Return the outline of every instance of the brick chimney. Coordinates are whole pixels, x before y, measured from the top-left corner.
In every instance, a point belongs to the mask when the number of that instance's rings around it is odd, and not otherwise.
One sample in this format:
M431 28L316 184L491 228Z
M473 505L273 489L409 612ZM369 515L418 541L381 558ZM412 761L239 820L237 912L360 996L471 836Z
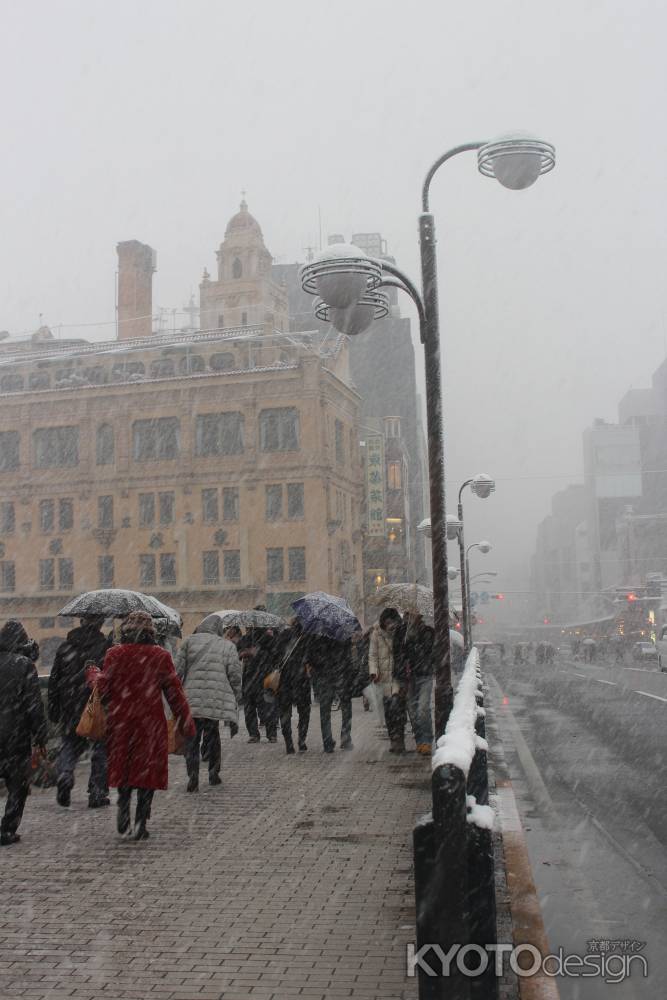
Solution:
M118 295L117 300L118 340L125 340L146 337L152 335L152 276L156 266L156 253L151 247L136 240L130 240L117 244L118 264Z

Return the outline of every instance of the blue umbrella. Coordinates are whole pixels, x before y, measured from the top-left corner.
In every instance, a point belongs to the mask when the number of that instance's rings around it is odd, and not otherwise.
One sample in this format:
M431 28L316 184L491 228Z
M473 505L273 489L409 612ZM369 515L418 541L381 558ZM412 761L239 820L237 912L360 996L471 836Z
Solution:
M356 630L362 627L347 602L342 598L330 595L324 592L313 592L295 601L292 605L305 633L319 635L340 641L348 640Z

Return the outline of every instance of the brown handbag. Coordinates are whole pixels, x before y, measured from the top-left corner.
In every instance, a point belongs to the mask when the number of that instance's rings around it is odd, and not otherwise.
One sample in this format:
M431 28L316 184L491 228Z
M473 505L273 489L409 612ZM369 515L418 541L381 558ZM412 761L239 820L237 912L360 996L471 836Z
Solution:
M178 720L172 717L167 720L167 728L168 754L179 755L183 755L185 750L185 738L178 724Z
M95 741L104 741L107 734L106 715L97 686L94 686L76 729L77 735Z

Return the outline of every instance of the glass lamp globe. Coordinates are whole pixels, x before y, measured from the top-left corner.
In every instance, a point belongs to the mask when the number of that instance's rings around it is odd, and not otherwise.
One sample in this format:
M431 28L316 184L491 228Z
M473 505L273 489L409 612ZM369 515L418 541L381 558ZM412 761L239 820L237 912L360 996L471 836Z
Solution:
M367 274L364 270L354 271L354 260L368 260L367 255L357 247L347 243L331 244L316 255L314 263L331 263L331 267L323 269L316 277L317 292L325 303L333 309L344 310L357 303L367 286Z

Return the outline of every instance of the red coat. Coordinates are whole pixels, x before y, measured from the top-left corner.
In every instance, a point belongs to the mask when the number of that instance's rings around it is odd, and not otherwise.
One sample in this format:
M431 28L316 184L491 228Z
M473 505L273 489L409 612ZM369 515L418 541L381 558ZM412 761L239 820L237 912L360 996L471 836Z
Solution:
M162 697L164 695L184 734L192 737L196 730L181 682L175 671L171 655L159 646L140 644L123 644L111 648L106 655L98 684L107 709L107 736L108 780L109 786L166 789L168 784L168 760L167 727Z

